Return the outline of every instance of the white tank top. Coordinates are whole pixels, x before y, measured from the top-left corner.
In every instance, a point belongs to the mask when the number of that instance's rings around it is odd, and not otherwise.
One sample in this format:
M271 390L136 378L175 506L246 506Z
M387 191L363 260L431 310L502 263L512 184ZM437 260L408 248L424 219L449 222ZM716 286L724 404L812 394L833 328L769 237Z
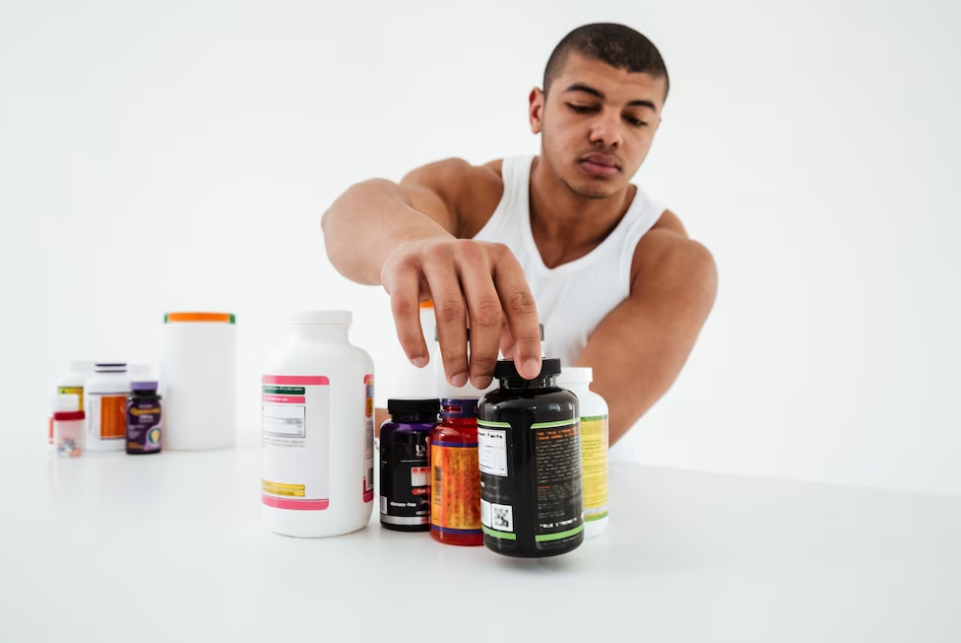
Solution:
M503 243L511 250L522 267L536 302L540 320L544 327L544 353L546 357L559 357L565 366L573 365L600 322L630 294L631 268L636 246L640 239L658 220L666 208L638 189L626 214L606 239L586 256L551 269L546 267L534 241L530 225L529 190L532 156L518 156L504 159L502 169L504 188L503 196L491 218L475 236L474 240Z

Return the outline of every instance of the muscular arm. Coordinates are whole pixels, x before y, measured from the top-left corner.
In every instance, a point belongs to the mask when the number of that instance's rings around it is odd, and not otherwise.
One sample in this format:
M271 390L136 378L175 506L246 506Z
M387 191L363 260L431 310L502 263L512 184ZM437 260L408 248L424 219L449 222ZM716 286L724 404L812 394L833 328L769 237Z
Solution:
M540 346L536 306L521 268L506 246L459 238L478 203L492 202L491 212L500 196L490 186L501 181L490 168L476 168L461 160L453 159L418 168L397 184L380 179L354 185L332 205L321 220L327 253L336 269L349 279L363 284L382 285L389 295L398 339L411 363L422 368L430 361L419 318L419 301L429 298L433 300L445 373L452 386L461 387L470 379L476 388L486 388L491 379L500 345L513 345L523 375L533 378L540 370ZM467 328L471 328L471 351L468 359ZM503 333L505 320L509 333Z
M604 397L610 408L610 440L612 445L664 395L676 379L688 357L714 303L717 286L716 266L710 254L702 245L688 239L676 217L667 211L662 223L643 236L635 252L631 295L604 319L590 339L576 365L593 367L595 376L591 389Z

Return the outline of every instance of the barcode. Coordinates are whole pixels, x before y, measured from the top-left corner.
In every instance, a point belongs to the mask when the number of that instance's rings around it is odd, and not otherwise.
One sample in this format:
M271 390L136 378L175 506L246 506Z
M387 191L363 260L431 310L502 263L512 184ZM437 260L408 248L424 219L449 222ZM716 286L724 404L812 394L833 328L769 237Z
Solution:
M433 466L433 476L431 492L432 496L439 497L442 493L442 483L441 466Z

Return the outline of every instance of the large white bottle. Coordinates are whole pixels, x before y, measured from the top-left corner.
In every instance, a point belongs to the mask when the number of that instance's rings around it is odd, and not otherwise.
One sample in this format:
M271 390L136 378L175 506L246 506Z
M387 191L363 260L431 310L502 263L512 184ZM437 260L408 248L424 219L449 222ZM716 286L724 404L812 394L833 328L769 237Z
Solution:
M324 537L349 533L365 527L370 519L374 498L373 387L373 362L367 353L349 342L348 335L352 317L348 311L308 311L294 314L288 324L288 343L267 358L262 383L262 500L264 520L270 529L281 534L300 537Z

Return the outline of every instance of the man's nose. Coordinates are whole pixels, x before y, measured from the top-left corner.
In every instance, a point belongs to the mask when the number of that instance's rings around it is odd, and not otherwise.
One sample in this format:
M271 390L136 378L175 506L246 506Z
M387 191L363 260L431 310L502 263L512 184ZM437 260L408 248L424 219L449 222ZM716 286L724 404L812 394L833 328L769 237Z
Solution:
M594 144L602 144L609 147L619 147L622 142L622 136L620 119L618 114L611 110L602 110L591 123L590 136L590 142Z

